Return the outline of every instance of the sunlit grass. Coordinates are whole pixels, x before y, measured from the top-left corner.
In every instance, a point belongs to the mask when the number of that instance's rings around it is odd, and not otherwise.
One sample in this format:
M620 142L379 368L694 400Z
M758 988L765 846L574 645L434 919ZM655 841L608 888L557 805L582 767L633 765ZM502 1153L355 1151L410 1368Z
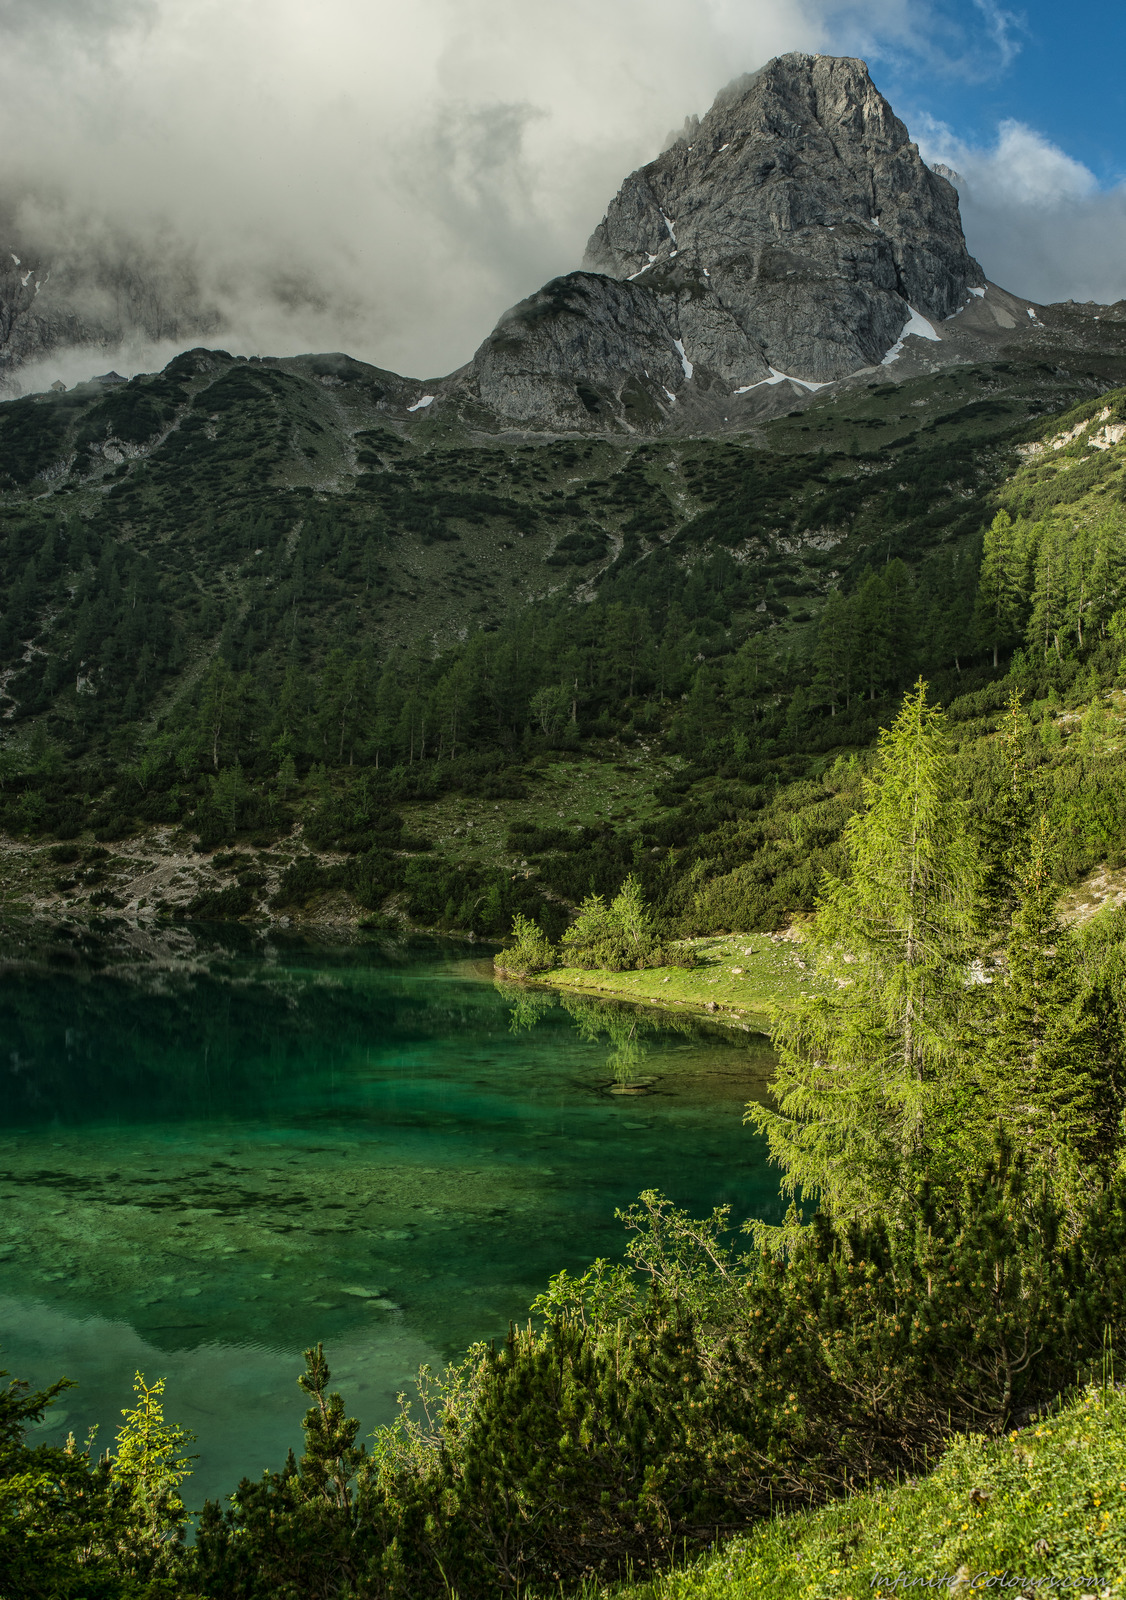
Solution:
M957 1439L931 1475L917 1483L863 1493L812 1512L775 1518L751 1536L734 1539L692 1565L649 1582L588 1591L588 1600L613 1594L615 1600L873 1600L918 1592L1089 1595L1114 1600L1126 1593L1126 1394L1093 1389L1057 1415L1017 1431L1000 1441Z

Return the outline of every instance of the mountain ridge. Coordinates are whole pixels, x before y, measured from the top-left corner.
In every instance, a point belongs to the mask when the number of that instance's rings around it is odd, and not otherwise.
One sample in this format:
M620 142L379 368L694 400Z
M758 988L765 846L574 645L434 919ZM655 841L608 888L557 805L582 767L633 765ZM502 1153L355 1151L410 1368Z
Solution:
M955 188L945 175L930 170L861 60L793 53L735 81L659 155L627 177L591 236L583 266L552 280L506 311L463 368L425 382L385 372L378 381L399 398L405 423L424 412L470 433L651 436L736 431L803 404L825 386L901 379L950 365L1019 355L1020 360L1099 344L1112 307L1044 308L991 283L965 246ZM17 383L20 364L64 341L85 341L107 361L129 319L147 335L216 333L215 315L203 305L184 265L162 273L141 263L117 283L105 260L92 261L84 290L70 261L60 275L19 245L0 258L0 382Z

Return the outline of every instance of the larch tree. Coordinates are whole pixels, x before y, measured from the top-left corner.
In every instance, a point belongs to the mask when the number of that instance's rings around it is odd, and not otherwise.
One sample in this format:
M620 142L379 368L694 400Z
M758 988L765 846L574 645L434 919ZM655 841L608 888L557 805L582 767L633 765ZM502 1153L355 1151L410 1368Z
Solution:
M865 781L865 804L845 828L846 874L824 879L810 942L828 991L807 998L793 1013L777 1015L772 1036L781 1060L773 1087L776 1109L751 1103L746 1119L766 1135L772 1158L783 1168L784 1190L819 1200L824 1210L841 1219L858 1219L910 1197L924 1169L933 1175L951 1153L963 1076L965 1021L974 997L967 981L979 867L976 848L964 809L952 795L952 751L944 716L927 701L927 686L920 680L907 696L891 728L881 732L875 773Z
M1043 814L1030 832L1029 846L1019 868L1019 896L1012 917L1003 972L994 983L992 1027L975 1071L981 1090L977 1100L983 1142L999 1124L1034 1166L1045 1171L1067 1213L1078 1220L1094 1186L1107 1181L1121 1150L1123 1117L1122 1002L1114 982L1090 981L1083 970L1075 937L1058 916L1059 887L1050 870L1049 822Z
M1019 635L1022 595L1023 541L1019 524L1014 525L1008 513L1002 509L996 515L984 536L977 602L977 626L982 639L992 651L994 669L998 667L1000 649L1013 643Z

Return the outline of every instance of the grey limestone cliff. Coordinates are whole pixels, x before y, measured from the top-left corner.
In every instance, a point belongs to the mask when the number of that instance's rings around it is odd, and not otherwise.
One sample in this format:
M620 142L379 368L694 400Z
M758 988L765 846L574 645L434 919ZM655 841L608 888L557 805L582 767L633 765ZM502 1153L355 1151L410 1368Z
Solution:
M928 168L861 61L790 53L729 87L663 154L628 178L589 241L584 272L559 279L508 313L476 355L467 376L482 400L503 415L539 426L598 428L614 415L624 425L672 419L688 385L731 393L784 373L815 384L880 363L916 311L929 320L949 318L986 279L964 244L955 187Z

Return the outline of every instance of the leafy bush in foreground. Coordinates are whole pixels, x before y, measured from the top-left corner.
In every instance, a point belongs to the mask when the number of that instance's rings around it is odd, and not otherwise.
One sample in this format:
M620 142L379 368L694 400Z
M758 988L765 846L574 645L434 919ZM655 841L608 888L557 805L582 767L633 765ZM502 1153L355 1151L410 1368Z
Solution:
M497 973L515 976L527 976L551 969L556 963L555 953L550 941L534 921L518 913L513 918L510 941L494 960Z
M64 1448L26 1443L25 1435L70 1384L66 1379L36 1393L15 1379L0 1388L0 1600L187 1600L183 1543L187 1514L180 1490L191 1469L183 1451L193 1436L164 1420L161 1400L163 1380L148 1386L139 1372L134 1382L136 1405L122 1413L125 1421L116 1438L116 1451L93 1456L93 1433L80 1449L71 1437Z
M1026 1418L1101 1356L1105 1331L1122 1335L1126 1294L1126 1192L1105 1195L1074 1246L1058 1249L1059 1214L1044 1191L1026 1188L1023 1164L1004 1149L958 1203L939 1211L923 1196L913 1228L878 1221L846 1233L822 1218L788 1256L736 1259L722 1241L723 1212L698 1225L652 1194L628 1219L637 1233L625 1268L599 1263L579 1280L561 1274L535 1308L547 1317L543 1329L513 1330L501 1350L476 1347L463 1367L422 1392L422 1417L407 1412L364 1453L318 1353L311 1353L306 1454L280 1474L241 1484L227 1511L209 1505L200 1530L195 1582L216 1599L339 1594L390 1600L457 1594L469 1600L658 1568L675 1555L784 1507L807 1505L896 1473L924 1471L956 1431L1000 1433Z

